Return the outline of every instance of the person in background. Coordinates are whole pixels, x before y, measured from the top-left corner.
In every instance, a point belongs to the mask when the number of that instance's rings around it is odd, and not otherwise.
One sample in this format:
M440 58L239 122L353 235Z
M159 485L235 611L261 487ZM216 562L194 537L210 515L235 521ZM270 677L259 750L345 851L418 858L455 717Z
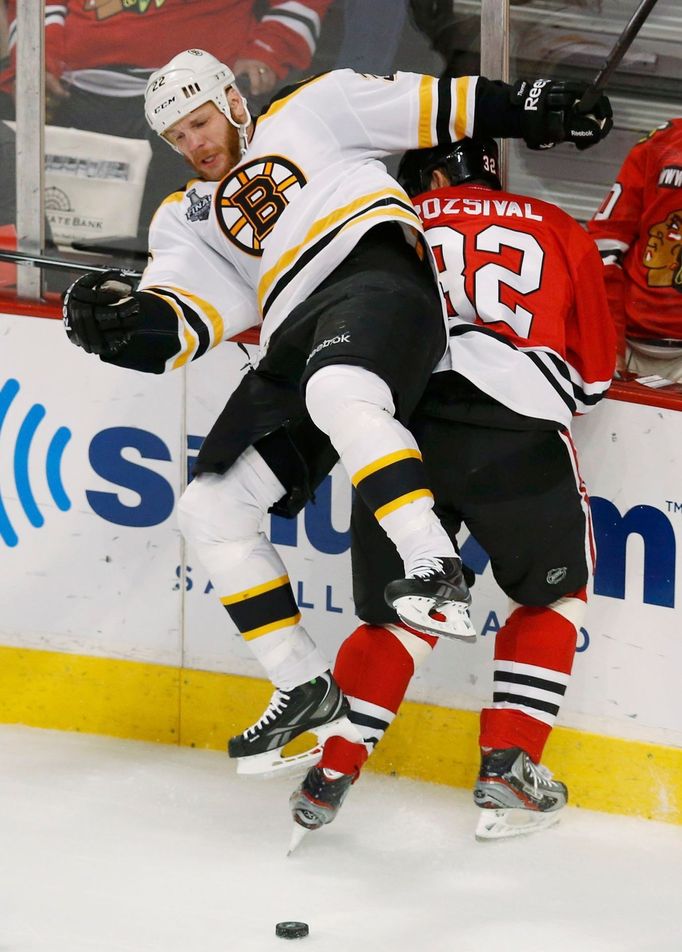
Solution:
M149 74L187 46L187 40L232 64L236 77L241 78L245 91L255 96L266 96L293 73L296 77L311 64L324 15L332 0L195 0L166 0L162 3L133 0L69 0L45 5L46 85L46 121L51 124L130 138L149 139L153 151L140 212L140 240L145 244L148 223L162 199L186 178L186 168L178 155L162 147L159 138L151 134L144 119L143 98ZM8 0L10 65L0 76L0 92L5 92L5 118L13 107L7 97L13 93L17 0Z
M595 241L603 258L610 309L617 329L619 348L618 369L641 376L654 375L682 383L682 118L674 118L656 129L637 143L627 155L616 180L601 206L588 224L588 231Z
M463 522L488 554L495 579L510 600L509 615L495 639L492 703L480 712L481 765L473 797L481 812L476 836L484 840L526 833L553 824L567 800L567 789L539 763L569 682L593 564L593 547L588 500L571 435L572 417L592 410L610 386L616 351L599 254L583 228L558 207L536 199L501 191L495 141L481 137L405 155L397 175L423 219L426 238L434 254L450 325L450 346L446 359L434 372L409 424L422 452L438 515L454 541ZM352 510L352 568L356 613L363 623L341 644L333 674L350 703L349 719L363 736L363 744L332 736L325 742L322 757L291 796L291 809L299 831L316 829L332 821L366 760L394 718L416 668L428 657L437 640L404 624L376 594L396 572L395 555L357 497Z

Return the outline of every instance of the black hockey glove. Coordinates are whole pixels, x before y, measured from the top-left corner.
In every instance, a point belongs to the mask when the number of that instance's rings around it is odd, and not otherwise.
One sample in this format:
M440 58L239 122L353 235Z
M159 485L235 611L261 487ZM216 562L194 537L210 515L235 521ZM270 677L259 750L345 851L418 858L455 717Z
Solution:
M528 147L535 150L548 149L563 141L573 142L579 150L583 150L602 140L612 128L612 110L608 98L602 94L588 114L578 112L577 105L589 84L576 81L557 82L547 79L519 80L511 88L511 102L522 110L522 135Z
M110 270L102 273L89 273L77 279L66 292L63 305L63 317L65 329L69 340L89 353L105 356L112 356L121 350L130 339L132 330L138 325L140 305L137 299L131 296L135 284L125 271Z

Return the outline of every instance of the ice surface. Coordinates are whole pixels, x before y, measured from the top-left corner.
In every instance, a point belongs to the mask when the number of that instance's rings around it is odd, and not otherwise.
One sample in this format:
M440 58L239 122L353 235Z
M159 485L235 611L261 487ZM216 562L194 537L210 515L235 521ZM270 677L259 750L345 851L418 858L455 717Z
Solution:
M0 725L0 952L284 952L291 947L309 952L476 952L487 949L521 952L681 952L682 827L568 809L559 826L527 838L479 844L472 837L478 813L466 791L366 773L352 791L333 826L307 836L293 857L285 857L291 828L287 800L294 781L238 779L227 757L215 752ZM292 919L307 921L311 935L292 942L274 937L275 922Z

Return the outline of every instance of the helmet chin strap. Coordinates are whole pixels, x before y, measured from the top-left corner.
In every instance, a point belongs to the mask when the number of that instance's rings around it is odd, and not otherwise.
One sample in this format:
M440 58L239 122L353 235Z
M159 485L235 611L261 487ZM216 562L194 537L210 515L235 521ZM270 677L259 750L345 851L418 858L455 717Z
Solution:
M242 106L245 113L245 118L243 122L239 122L234 119L230 108L228 106L228 111L227 118L230 123L238 132L240 151L241 155L244 155L248 147L249 142L248 133L248 129L252 122L252 120L246 99L240 94Z

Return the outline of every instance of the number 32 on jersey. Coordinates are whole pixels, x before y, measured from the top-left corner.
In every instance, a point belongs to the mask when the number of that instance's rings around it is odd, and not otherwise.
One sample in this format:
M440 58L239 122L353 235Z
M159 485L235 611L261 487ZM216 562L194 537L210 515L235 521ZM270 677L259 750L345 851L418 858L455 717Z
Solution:
M461 231L451 226L436 226L427 229L429 243L434 253L441 285L449 316L472 322L477 318L484 323L505 323L518 338L527 339L530 335L535 312L519 302L518 297L532 294L541 288L545 253L539 242L532 234L493 223L479 231ZM483 260L491 254L498 256L499 261Z

